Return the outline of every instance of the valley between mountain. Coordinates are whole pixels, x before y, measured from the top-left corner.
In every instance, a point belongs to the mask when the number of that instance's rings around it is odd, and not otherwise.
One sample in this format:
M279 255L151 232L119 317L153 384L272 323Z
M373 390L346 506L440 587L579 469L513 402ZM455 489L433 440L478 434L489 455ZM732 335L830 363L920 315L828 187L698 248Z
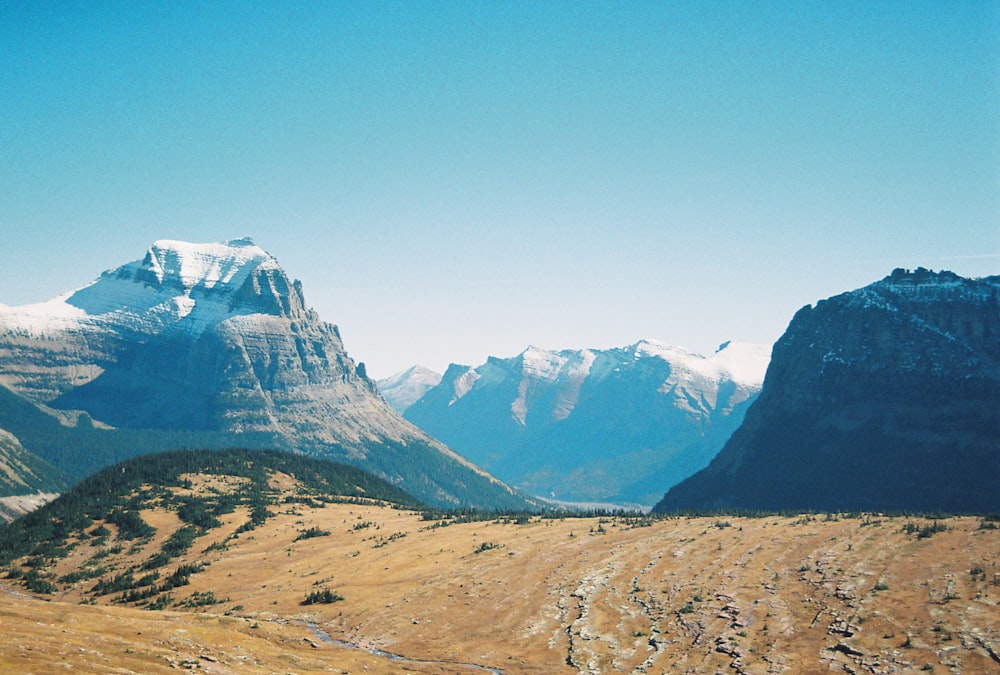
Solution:
M155 555L184 524L175 511L150 505L137 512L156 534L130 543L117 538L116 525L106 522L107 538L72 537L67 556L50 559L39 571L53 580L100 565L104 575L63 585L48 595L32 594L11 578L2 582L0 609L5 638L0 648L0 671L53 672L63 668L95 672L166 672L179 668L219 673L277 672L502 673L765 672L910 672L929 667L956 672L990 672L1000 666L1000 533L994 522L971 516L943 519L867 516L681 517L661 520L642 517L550 518L523 516L464 522L454 516L442 519L382 503L322 503L303 498L299 483L289 475L275 473L269 482L282 496L263 525L239 532L251 513L243 505L225 516L162 570L200 566L160 612L122 605L122 593L94 594L94 586ZM189 476L191 494L217 495L240 484L240 477ZM328 589L333 602L302 603Z
M1000 524L997 514L1000 277L974 280L943 272L897 270L879 282L800 309L773 349L727 342L710 358L647 340L622 349L549 352L535 348L472 368L456 366L400 415L346 351L336 326L322 321L271 255L246 238L215 245L158 240L142 258L105 273L91 284L42 304L0 308L0 497L8 498L0 534L0 672L247 672L529 673L805 673L996 672L1000 665ZM656 505L651 515L580 517L549 509L535 496ZM935 519L876 515L886 512L943 514ZM677 517L691 511L760 516Z

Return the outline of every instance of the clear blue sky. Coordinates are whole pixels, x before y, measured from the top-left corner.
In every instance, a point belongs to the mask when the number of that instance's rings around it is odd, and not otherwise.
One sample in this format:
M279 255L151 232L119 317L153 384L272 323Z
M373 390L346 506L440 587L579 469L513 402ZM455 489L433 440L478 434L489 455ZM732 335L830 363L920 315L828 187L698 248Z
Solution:
M707 353L725 339L773 343L799 306L880 279L896 267L950 269L970 277L1000 273L1000 3L994 2L189 2L56 2L9 0L0 4L0 300L10 305L39 301L85 284L105 269L139 258L156 238L219 241L250 234L304 284L307 302L340 328L349 352L380 378L418 362L441 371L451 361L473 364L517 353L529 344L549 348L616 347L649 337Z

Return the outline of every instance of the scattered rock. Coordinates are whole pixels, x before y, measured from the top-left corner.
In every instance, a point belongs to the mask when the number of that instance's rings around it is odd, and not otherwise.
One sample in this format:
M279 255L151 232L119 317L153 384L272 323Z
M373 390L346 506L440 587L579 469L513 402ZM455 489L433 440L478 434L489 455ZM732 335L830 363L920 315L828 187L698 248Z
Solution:
M860 651L843 642L839 642L834 646L828 648L829 650L842 653L849 656L864 656L863 652Z

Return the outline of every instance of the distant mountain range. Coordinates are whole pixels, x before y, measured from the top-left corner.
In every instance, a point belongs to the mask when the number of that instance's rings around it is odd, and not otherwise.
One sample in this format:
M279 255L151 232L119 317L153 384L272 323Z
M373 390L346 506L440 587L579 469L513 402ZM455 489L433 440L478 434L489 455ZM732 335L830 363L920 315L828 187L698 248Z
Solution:
M401 414L431 389L441 383L442 375L420 365L416 365L406 370L376 382L378 390L392 408Z
M179 447L228 446L276 447L346 461L386 478L427 503L444 506L471 505L522 508L528 505L520 496L399 416L377 393L362 364L356 364L345 351L338 329L306 307L301 283L290 281L275 259L248 238L216 244L195 244L165 240L154 243L143 258L109 271L88 286L43 303L19 307L0 306L0 405L0 426L15 435L23 446L77 479L103 465L143 452Z
M530 493L562 501L654 504L665 489L707 465L740 423L746 410L757 394L769 359L769 347L728 342L709 358L654 341L643 341L619 349L550 351L530 347L518 356L504 359L492 357L479 367L452 365L442 378L417 367L378 383L381 391L410 421L497 476Z
M801 309L775 345L763 388L738 430L708 467L671 489L656 507L659 511L698 509L765 509L976 512L1000 512L1000 276L972 279L920 269L913 272L898 270L880 281Z
M708 357L649 340L618 349L550 351L531 347L513 358L491 358L477 367L452 365L442 377L419 366L376 385L346 353L338 329L306 307L301 283L290 281L275 259L247 238L218 244L156 241L143 258L109 271L86 287L36 305L0 308L0 497L57 491L109 464L147 453L180 448L273 448L346 462L373 473L429 505L535 510L541 505L499 480L553 501L654 505L661 512L709 509L1000 512L1000 276L969 280L947 272L897 270L879 282L801 309L774 348L730 342Z

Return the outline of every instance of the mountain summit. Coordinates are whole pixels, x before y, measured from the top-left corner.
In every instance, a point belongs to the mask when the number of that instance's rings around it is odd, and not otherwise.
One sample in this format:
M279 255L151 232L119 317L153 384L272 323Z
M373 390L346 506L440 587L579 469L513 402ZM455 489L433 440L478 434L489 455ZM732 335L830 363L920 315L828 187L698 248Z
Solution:
M82 411L98 426L133 429L230 433L228 444L250 443L272 445L352 462L392 480L427 502L439 504L521 502L504 487L401 418L382 400L362 366L348 356L336 326L324 322L305 304L301 282L291 282L275 259L247 237L218 244L195 244L168 240L156 241L141 259L106 272L88 286L43 303L21 307L0 307L0 383L36 404L61 411ZM44 456L59 467L58 457ZM31 450L30 440L19 439Z
M418 400L430 389L440 383L443 376L425 367L416 365L406 370L386 378L377 381L377 385L380 392L392 408L401 414L409 407Z
M133 262L108 272L88 288L73 294L67 301L91 314L115 309L138 302L142 304L157 300L174 299L178 319L188 318L195 309L202 313L209 307L229 313L256 313L280 316L301 316L304 310L301 288L290 288L284 273L274 258L255 244L250 237L217 244L193 244L177 241L163 240L155 242L140 262ZM135 282L140 282L146 302L137 295Z
M759 397L725 447L707 468L671 489L657 508L661 510L733 508L754 509L962 511L995 512L1000 506L1000 425L1000 276L969 280L948 272L896 270L881 281L800 309L777 344Z
M336 327L325 323L305 306L300 282L291 283L275 259L247 238L216 244L195 244L165 240L155 242L142 259L110 270L84 288L39 305L0 309L0 325L12 332L48 338L42 341L29 341L5 359L0 381L41 404L85 410L94 418L116 427L214 429L295 433L298 442L323 443L389 438L400 441L413 429L378 405L371 382L347 355Z
M216 244L197 244L168 240L156 241L141 259L107 271L91 284L47 302L16 308L1 307L7 323L13 327L38 333L61 328L85 329L94 326L122 333L158 334L170 329L198 334L209 325L238 314L259 314L299 318L306 314L300 285L291 285L276 260L249 237Z

